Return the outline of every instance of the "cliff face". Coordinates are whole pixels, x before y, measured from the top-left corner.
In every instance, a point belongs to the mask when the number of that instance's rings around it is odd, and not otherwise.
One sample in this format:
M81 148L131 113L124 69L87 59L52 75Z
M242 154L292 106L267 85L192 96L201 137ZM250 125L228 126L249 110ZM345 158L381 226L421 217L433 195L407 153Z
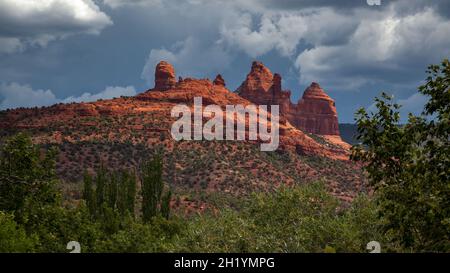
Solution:
M290 99L291 91L282 89L281 83L282 79L279 74L274 74L260 62L254 62L251 70L246 79L237 90L238 94L253 103L261 105L279 105L281 114L285 116L291 124L305 132L322 135L339 135L338 120L334 100L328 96L318 83L313 83L305 91L302 97L297 104L293 104Z
M339 135L338 119L334 100L329 97L320 86L318 83L313 82L305 91L302 98L297 105L297 115L295 115L293 122L295 126L307 132L323 135Z
M247 75L246 79L237 90L238 94L246 99L251 98L253 99L250 101L258 105L267 104L266 102L271 100L273 96L270 91L273 84L274 76L271 71L260 62L254 61L252 65L250 73Z

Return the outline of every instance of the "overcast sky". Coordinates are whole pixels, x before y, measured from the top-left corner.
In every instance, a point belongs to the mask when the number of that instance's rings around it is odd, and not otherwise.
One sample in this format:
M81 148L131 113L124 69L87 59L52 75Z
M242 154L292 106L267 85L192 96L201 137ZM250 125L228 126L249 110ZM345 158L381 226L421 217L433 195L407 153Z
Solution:
M212 79L218 73L222 74L230 90L235 90L245 78L253 60L260 60L273 71L282 74L284 89L292 90L292 101L296 103L306 87L313 81L317 81L336 101L340 122L353 122L353 114L358 107L370 107L374 99L382 90L391 93L404 107L403 113L420 113L425 99L417 93L417 87L425 78L426 67L450 56L450 0L381 0L381 6L369 6L365 0L326 1L322 0L80 0L0 0L0 109L22 106L42 106L59 102L86 101L135 94L153 87L154 65L161 60L167 60L175 66L177 75Z

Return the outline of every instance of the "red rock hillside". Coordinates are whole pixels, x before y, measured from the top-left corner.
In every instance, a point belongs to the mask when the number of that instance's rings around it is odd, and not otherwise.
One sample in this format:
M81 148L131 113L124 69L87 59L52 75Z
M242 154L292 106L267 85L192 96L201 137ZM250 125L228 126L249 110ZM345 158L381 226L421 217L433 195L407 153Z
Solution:
M65 181L75 182L65 185L78 185L84 170L93 172L103 165L114 170L139 168L141 162L156 150L163 148L165 162L164 179L174 186L175 191L182 200L190 200L200 206L198 194L204 199L206 193L244 195L257 190L269 190L282 184L289 185L319 180L325 181L333 194L345 200L350 200L360 191L364 189L363 175L360 166L348 160L349 154L348 146L325 137L306 133L291 124L297 121L288 115L280 117L280 143L277 152L261 152L259 141L174 141L169 133L175 119L170 116L171 108L180 103L193 108L193 97L203 97L203 105L216 104L224 109L226 105L252 104L253 99L262 104L270 100L279 102L283 110L296 108L289 101L290 93L281 90L281 76L272 73L260 63L254 63L252 71L241 87L241 96L227 89L224 78L219 75L214 80L186 78L176 80L175 70L168 62L161 62L155 68L155 87L133 97L124 97L85 103L60 104L39 108L22 108L0 111L0 141L20 131L29 133L35 143L58 146L60 150L57 166L58 175ZM305 101L317 101L315 105L322 105L324 113L334 108L326 108L331 101L314 87L305 96ZM322 119L321 112L311 106L303 108L312 112L311 118L315 117L317 122L323 122L326 127L334 126L327 121L327 112ZM305 124L309 124L310 117L305 116Z

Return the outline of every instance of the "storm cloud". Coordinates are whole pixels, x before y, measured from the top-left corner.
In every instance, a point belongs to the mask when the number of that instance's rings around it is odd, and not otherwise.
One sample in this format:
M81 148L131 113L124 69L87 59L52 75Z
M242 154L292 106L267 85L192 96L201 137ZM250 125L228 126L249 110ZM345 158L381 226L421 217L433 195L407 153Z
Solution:
M220 72L232 91L241 83L254 59L262 60L270 69L283 75L283 87L292 90L294 101L298 99L305 88L312 81L318 81L336 101L340 122L352 122L354 112L358 106L369 107L380 90L391 93L405 105L405 112L419 107L424 100L417 95L417 87L426 76L424 72L429 64L436 63L450 56L450 1L400 0L382 0L380 6L369 6L365 0L326 1L322 0L150 0L88 0L66 1L60 0L26 1L0 0L0 81L4 85L34 86L44 98L48 89L59 100L82 97L85 90L103 90L105 86L127 86L139 92L152 87L154 67L157 62L164 59L173 63L179 76L211 77ZM12 5L13 1L24 5Z

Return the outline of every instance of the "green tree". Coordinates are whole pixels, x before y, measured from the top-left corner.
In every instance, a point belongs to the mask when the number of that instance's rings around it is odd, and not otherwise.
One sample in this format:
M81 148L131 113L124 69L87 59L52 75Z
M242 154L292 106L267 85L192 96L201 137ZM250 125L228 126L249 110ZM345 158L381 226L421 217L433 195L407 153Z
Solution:
M129 252L133 253L144 252L172 252L176 250L175 245L180 236L184 235L182 231L185 227L185 222L179 219L175 220L169 220L159 217L154 217L149 224L145 224L134 221L127 223L126 227L111 235L106 237L102 240L97 242L95 249L96 252Z
M379 206L380 216L384 223L384 232L392 234L393 241L398 242L407 250L418 251L450 251L450 145L449 141L450 127L450 64L449 60L444 60L441 65L431 65L427 71L429 75L424 85L418 88L421 94L426 95L429 99L421 116L409 115L408 122L404 125L399 125L400 117L398 110L401 106L392 102L392 98L383 93L381 98L376 98L377 112L370 115L363 109L358 110L356 117L361 144L353 148L352 158L363 162L375 191Z
M37 237L31 237L27 236L25 230L14 221L13 215L8 214L4 212L0 211L0 253L11 252L30 252L34 250L34 247L37 242Z
M161 207L160 209L162 217L166 218L164 219L169 219L170 213L170 203L172 195L172 194L171 190L168 190L166 194L164 194L161 200Z
M107 203L103 203L102 211L103 213L100 222L102 226L103 231L108 235L113 234L120 230L121 226L121 220L123 219L117 210L116 210L112 207L110 207Z
M134 216L135 203L136 193L136 184L135 175L125 170L122 170L119 176L117 199L117 207L121 215L124 215L128 213L132 216Z
M16 216L20 221L27 206L33 206L52 205L57 203L59 199L59 195L56 186L58 181L55 172L55 160L57 151L54 147L50 149L42 156L39 146L33 145L31 138L27 134L20 133L15 136L6 140L0 151L0 210L8 211L10 212L15 211Z
M127 175L127 191L126 205L127 209L134 218L135 213L136 191L137 193L136 184L136 175L133 171L132 173Z
M160 153L157 153L151 160L147 161L142 165L141 176L141 184L143 220L146 222L148 222L159 213L161 212L161 208L165 208L165 213L169 213L167 207L171 205L166 203L171 202L167 197L162 200L162 195L164 187L164 183L162 179L162 167L163 169L162 157ZM163 205L162 201L166 202ZM170 193L169 196L170 199Z
M96 210L96 206L95 193L93 188L92 177L87 171L84 173L83 186L83 198L86 202L87 207L92 216L93 215L94 215Z
M95 213L101 215L103 214L102 210L104 206L102 205L105 201L105 197L106 193L105 192L106 184L108 183L107 178L107 173L105 168L103 165L97 170L96 177L96 189L95 193L96 197L96 208L99 210Z
M107 180L106 187L107 199L107 203L108 207L114 210L117 208L117 203L118 185L119 181L118 179L118 175L113 172L109 174L109 179Z
M181 238L175 251L184 252L324 252L365 252L367 243L372 240L379 241L384 247L386 239L379 233L379 223L374 206L370 199L364 196L356 198L349 208L345 207L334 197L328 193L324 183L316 182L305 185L292 187L281 187L270 193L256 193L252 195L241 210L222 209L212 214L204 213L190 219L186 229L187 234Z
M117 204L117 208L119 212L121 215L125 215L127 211L127 202L128 192L127 194L128 188L128 182L129 176L128 172L124 171L122 171L118 176L119 180L118 181Z
M135 203L136 195L136 179L134 173L130 174L126 169L116 173L111 173L103 167L98 170L95 178L97 185L96 192L92 188L92 178L86 172L84 179L83 197L90 212L93 217L98 220L113 223L122 221L125 216L134 218Z

